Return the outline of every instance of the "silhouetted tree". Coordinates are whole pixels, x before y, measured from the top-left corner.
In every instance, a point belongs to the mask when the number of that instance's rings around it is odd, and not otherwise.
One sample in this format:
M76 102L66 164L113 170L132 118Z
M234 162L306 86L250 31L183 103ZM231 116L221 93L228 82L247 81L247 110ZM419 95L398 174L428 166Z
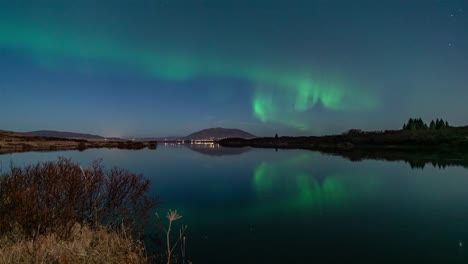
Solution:
M441 129L448 128L449 126L448 122L443 120L444 119L437 119L436 124L436 129Z
M450 127L448 122L442 119L431 120L430 125L428 126L419 118L417 119L410 119L407 124L403 125L403 129L410 130L422 129L426 129L428 128L432 130L436 129L437 130L441 129L448 128Z
M418 120L418 129L427 129L428 127L426 123L420 118Z
M404 130L414 130L427 129L428 127L421 118L414 118L416 119L410 118L407 124L404 124L403 127Z
M275 139L278 139L278 134L275 134Z

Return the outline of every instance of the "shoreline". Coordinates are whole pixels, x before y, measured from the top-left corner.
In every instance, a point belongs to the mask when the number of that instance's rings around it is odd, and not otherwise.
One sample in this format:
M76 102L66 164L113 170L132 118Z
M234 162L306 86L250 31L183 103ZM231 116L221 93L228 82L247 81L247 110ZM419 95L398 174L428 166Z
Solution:
M321 151L330 151L335 150L339 151L360 150L399 150L397 151L427 150L468 149L468 127L452 127L439 130L416 130L412 131L404 130L399 130L372 132L365 132L357 130L351 130L340 135L312 136L288 137L262 137L249 139L235 138L229 138L218 141L221 146L228 147L243 147L248 146L258 148L300 149L305 149Z
M43 137L31 136L13 132L0 132L0 154L16 153L21 152L36 151L40 152L45 151L79 150L83 150L95 148L102 148L131 149L138 150L147 148L152 149L156 149L158 143L155 141L117 141L97 140L73 139L59 138Z

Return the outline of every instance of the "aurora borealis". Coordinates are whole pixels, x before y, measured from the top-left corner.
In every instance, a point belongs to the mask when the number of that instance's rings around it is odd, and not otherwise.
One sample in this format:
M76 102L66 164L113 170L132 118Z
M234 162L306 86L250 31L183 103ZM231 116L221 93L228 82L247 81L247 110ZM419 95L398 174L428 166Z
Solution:
M464 26L468 20L463 1L421 1L410 3L403 1L344 3L340 1L224 1L140 0L96 1L86 0L71 4L56 0L40 1L0 1L0 112L9 114L2 120L1 128L20 131L40 129L71 130L115 136L157 136L186 134L194 130L217 126L241 128L258 135L269 135L275 132L294 135L329 133L338 133L351 128L382 129L399 127L402 120L413 115L430 118L443 116L454 124L464 124L458 106L462 107L467 78L464 73L468 68L468 39ZM431 103L436 98L440 103L435 108Z

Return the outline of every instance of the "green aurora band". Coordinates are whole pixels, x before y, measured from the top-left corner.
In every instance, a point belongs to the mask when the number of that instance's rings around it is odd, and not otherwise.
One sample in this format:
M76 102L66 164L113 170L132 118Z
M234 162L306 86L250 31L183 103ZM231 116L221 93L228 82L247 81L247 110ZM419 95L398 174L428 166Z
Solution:
M74 32L69 29L61 28L52 23L43 25L29 21L20 21L4 19L0 23L0 47L15 50L26 53L29 57L41 66L52 70L59 69L62 62L66 60L72 60L74 65L78 70L89 71L102 71L97 65L101 63L111 63L122 69L133 69L136 73L153 78L174 81L183 81L206 76L211 76L244 80L252 83L255 88L252 99L252 107L253 115L261 121L277 123L305 130L309 127L298 114L306 112L318 104L331 111L363 111L375 109L378 104L376 98L369 93L356 89L344 88L338 81L324 80L306 71L294 70L286 70L272 66L259 65L230 59L222 59L222 56L213 56L196 53L177 52L154 48L149 49L115 38L85 34L78 31Z

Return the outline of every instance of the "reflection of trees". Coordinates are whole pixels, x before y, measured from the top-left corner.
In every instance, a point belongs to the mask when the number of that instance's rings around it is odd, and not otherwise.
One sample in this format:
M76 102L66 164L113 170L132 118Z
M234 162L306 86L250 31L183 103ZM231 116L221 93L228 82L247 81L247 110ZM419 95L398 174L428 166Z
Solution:
M356 150L322 150L319 152L326 154L341 156L352 161L360 161L370 159L374 160L397 161L403 161L409 164L414 169L422 169L427 165L432 165L433 167L444 168L450 166L460 166L468 168L468 155L466 152L454 149L435 151L431 151L415 149L406 150L384 149L372 149L360 150L354 149Z

